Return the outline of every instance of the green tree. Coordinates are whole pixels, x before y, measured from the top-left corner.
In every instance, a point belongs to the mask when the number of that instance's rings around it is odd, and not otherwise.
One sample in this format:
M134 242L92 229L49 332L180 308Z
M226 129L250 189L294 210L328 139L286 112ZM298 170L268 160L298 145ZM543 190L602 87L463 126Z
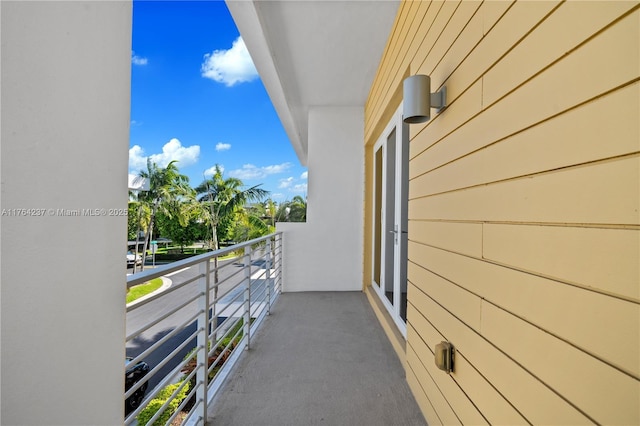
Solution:
M195 188L197 196L197 200L201 205L201 213L208 223L211 229L211 247L216 251L219 247L218 228L225 224L225 220L232 219L235 213L249 202L255 201L259 201L268 195L268 191L261 189L258 185L245 189L241 180L232 177L224 179L222 170L216 165L214 175L209 179L207 179Z
M233 237L234 241L245 241L269 234L275 230L275 228L271 226L263 220L264 216L255 214L255 212L250 209L249 209L238 212L236 223L233 233Z
M191 244L201 236L201 226L194 217L187 217L185 223L185 215L189 215L185 210L184 201L174 200L166 207L170 214L164 211L159 211L156 217L159 234L172 240L173 243L181 246L181 252L184 252L184 247Z
M150 210L143 204L134 199L128 202L128 229L127 234L129 240L136 240L138 235L140 234L141 229L146 229L148 226L150 218ZM137 198L137 195L132 195L133 198Z
M280 204L275 215L275 220L281 222L306 222L307 201L301 196L296 196L291 200Z
M188 199L194 190L189 185L188 177L180 173L175 161L171 161L165 168L160 167L149 159L147 159L147 169L140 172L138 177L149 180L149 190L140 192L138 196L138 201L142 203L150 209L150 218L145 240L143 252L145 255L152 236L157 214L159 210L169 216L176 215L182 225L186 225L187 221L187 213L182 209L176 209L175 206L178 201ZM144 264L146 254L143 258L142 270L144 268Z

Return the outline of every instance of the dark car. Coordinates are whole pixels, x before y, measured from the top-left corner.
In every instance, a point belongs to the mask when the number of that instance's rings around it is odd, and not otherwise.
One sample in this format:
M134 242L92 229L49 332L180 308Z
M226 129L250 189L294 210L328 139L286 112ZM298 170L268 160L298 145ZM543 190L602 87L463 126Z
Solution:
M142 361L132 365L133 358L127 356L125 363L125 393L138 382L143 379L150 370L150 368L148 364ZM148 386L148 382L144 382L125 402L125 413L128 413L136 409L140 404L144 397Z

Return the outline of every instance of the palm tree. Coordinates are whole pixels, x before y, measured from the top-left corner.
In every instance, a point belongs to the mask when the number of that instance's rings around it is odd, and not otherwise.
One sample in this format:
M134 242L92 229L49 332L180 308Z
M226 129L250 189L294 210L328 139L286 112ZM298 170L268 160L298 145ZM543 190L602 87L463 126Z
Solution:
M159 209L168 216L177 215L181 223L186 222L184 215L172 208L177 200L186 199L193 190L189 186L188 177L179 173L176 161L171 161L165 168L160 167L149 159L147 159L147 170L140 171L139 178L147 179L149 182L149 190L142 192L138 195L138 201L148 206L151 212L148 229L145 238L142 269L144 269L146 254L152 235L157 213Z
M135 273L138 262L140 231L143 226L147 229L150 219L150 211L147 205L138 201L139 199L139 191L131 192L129 192L130 198L128 212L128 238L130 239L135 238L136 243L134 253L135 254L133 268L133 273Z
M278 210L275 216L277 221L284 222L306 222L307 201L301 196L296 196L290 201L284 202L278 206Z
M244 207L248 202L259 201L270 193L257 185L243 190L243 184L241 180L232 177L224 179L222 170L216 164L214 175L209 179L205 179L205 181L195 188L197 199L203 206L206 206L206 213L205 217L211 228L211 248L216 251L219 247L219 243L217 234L219 225L222 219L230 217L238 209Z

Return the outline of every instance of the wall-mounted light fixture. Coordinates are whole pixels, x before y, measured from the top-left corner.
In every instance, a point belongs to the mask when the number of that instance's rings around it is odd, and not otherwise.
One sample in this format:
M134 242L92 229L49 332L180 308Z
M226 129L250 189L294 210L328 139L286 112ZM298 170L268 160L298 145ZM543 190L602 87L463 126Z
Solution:
M439 111L446 106L446 87L443 86L437 93L431 93L430 77L426 75L415 75L406 78L403 83L403 121L408 124L422 123L430 120L430 112L431 108L435 108Z
M436 345L434 353L435 361L436 366L447 373L453 372L454 366L454 356L455 350L453 346L450 342L443 341Z

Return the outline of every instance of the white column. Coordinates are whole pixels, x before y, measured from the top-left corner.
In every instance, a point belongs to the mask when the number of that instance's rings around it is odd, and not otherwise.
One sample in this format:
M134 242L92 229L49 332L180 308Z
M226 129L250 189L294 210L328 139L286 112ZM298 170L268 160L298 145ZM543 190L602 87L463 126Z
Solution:
M1 423L16 425L115 425L123 422L126 216L121 213L127 209L127 167L129 135L131 28L131 1L96 2L92 1L21 2L1 1L1 10L1 206L3 214L1 221Z
M309 174L307 224L279 223L277 228L286 232L284 250L284 291L357 291L362 289L364 174L364 116L362 107L314 107L309 112L308 164Z

